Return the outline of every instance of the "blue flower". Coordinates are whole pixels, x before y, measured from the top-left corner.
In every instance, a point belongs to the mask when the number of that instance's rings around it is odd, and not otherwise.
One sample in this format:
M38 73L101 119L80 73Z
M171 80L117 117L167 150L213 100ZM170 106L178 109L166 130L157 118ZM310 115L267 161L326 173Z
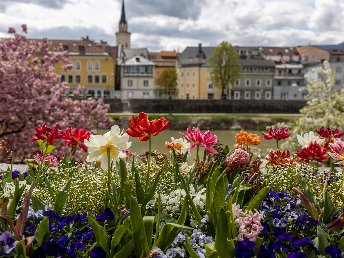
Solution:
M90 254L90 257L93 258L104 258L106 257L106 253L105 252L102 248L98 247L95 247Z
M0 236L0 242L3 242L0 245L0 252L4 254L6 254L10 253L13 248L15 248L15 244L16 244L13 234L11 232L5 231ZM1 247L2 245L2 249Z
M341 249L338 248L332 245L328 245L330 246L326 247L325 252L329 255L330 255L331 258L343 258Z
M288 256L287 258L306 258L306 256L303 252L299 251L295 252L291 252Z
M19 178L20 172L21 171L15 170L13 171L12 172L12 178L13 180L17 178Z
M236 257L240 258L244 258L253 257L253 251L256 247L256 243L247 239L246 239L242 241L238 241L236 245Z
M47 217L49 218L47 219L54 219L59 220L60 218L60 216L53 211L51 210L47 210L43 212L43 215Z
M308 237L304 237L299 239L298 239L294 241L295 242L291 244L292 248L300 247L301 246L313 246L312 240Z
M267 246L264 244L263 244L260 249L259 251L258 258L275 258L275 255L271 247L273 246L271 245Z
M94 234L92 230L87 231L84 235L83 233L81 240L82 239L83 241L89 238L92 238Z
M67 248L70 241L70 238L67 236L62 236L59 240L58 238L58 242L59 246L65 249Z
M103 212L102 212L98 215L96 216L96 220L99 221L105 221L107 220L112 221L114 219L114 215L112 211L110 210L112 209L106 208L105 208Z

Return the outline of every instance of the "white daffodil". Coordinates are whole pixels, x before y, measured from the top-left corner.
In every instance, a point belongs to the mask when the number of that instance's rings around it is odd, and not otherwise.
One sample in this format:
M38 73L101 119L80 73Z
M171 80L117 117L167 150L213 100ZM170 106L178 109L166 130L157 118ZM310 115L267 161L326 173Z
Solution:
M91 135L89 140L85 140L85 144L88 148L88 153L87 162L92 162L100 160L101 162L101 166L103 170L107 170L108 162L108 149L110 154L110 161L112 161L121 158L126 157L126 154L123 152L131 146L131 142L128 142L129 138L129 135L120 131L119 125L115 125L111 127L111 130L103 135Z
M324 143L325 140L316 135L315 135L313 131L308 132L310 133L306 133L302 135L297 135L297 139L300 145L303 147L309 146L311 142L315 142L319 144L320 146L323 142Z

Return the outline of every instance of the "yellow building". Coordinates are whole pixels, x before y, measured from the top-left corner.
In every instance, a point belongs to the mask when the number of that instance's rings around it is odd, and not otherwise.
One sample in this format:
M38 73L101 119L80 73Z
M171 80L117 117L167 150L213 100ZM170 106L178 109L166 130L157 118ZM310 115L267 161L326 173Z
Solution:
M211 81L210 72L210 67L207 60L211 54L215 47L203 47L202 48L200 44L199 47L188 47L181 53L178 58L178 81L179 79L178 88L178 99L221 99L221 90L215 87Z
M50 40L52 47L55 51L60 48L68 52L68 60L72 65L72 69L68 70L62 69L61 65L57 65L56 68L57 72L61 75L61 82L65 81L68 85L72 87L71 92L80 85L85 87L84 91L87 96L103 98L111 98L115 97L115 66L116 68L115 60L112 55L108 45L104 42L100 43L95 43L87 38L80 40Z

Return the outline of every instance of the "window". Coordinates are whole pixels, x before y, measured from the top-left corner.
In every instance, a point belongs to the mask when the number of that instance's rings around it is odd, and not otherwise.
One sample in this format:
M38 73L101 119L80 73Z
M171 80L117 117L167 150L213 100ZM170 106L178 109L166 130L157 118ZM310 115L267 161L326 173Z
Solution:
M210 100L214 98L214 94L212 93L208 93L208 99L210 99Z
M335 86L341 86L341 80L335 80Z
M208 85L208 89L213 89L213 84L209 83Z
M93 63L92 62L88 62L87 65L87 69L89 70L93 70Z
M255 99L261 99L261 92L260 91L256 91L255 94Z
M182 82L181 85L182 89L184 86L184 84Z
M131 99L133 96L133 92L129 91L127 93L128 98Z
M265 94L265 99L271 99L271 92L270 91L266 91Z
M134 86L133 85L133 81L132 80L128 80L127 82L127 86L130 87Z
M189 88L189 84L187 83L186 87Z
M234 99L240 99L240 91L235 91L234 94Z
M236 80L235 85L236 86L240 86L240 80Z
M342 70L341 67L336 67L336 73L341 73Z
M246 86L250 86L251 82L250 79L246 79L246 84L245 82Z
M185 76L184 75L183 71L182 73L181 71L181 77Z
M81 79L80 75L76 75L76 79L75 77L76 83L80 83L81 81Z
M60 80L61 82L65 82L65 75L61 75L61 79Z
M95 78L95 83L99 83L100 82L100 78L99 75L95 75L95 76L94 80Z
M261 80L259 79L257 80L256 81L256 85L257 87L261 86Z
M267 86L271 86L271 80L267 80L266 83Z
M149 92L143 92L143 98L147 99L148 97L149 99Z
M93 76L92 75L88 75L88 83L93 83Z
M104 92L104 98L110 98L110 91L106 90Z
M195 83L192 83L192 87L195 88Z
M281 81L277 81L277 85L280 86L282 85L282 82Z
M88 96L94 97L95 95L95 94L94 90L89 90L88 92Z
M94 65L94 70L100 70L100 63L99 62L95 62Z
M148 87L149 85L149 81L148 80L144 80L143 82L143 86Z
M106 75L102 75L102 83L107 83L107 76Z
M195 72L193 70L193 76L195 76Z
M195 99L195 94L193 92L192 97L192 99Z
M68 75L68 81L69 83L73 83L73 75Z
M75 64L75 70L81 70L81 66L80 62L77 61Z
M251 92L249 91L245 91L245 96L244 94L245 99L250 99L251 97Z
M186 99L189 99L189 94L187 92L186 97Z

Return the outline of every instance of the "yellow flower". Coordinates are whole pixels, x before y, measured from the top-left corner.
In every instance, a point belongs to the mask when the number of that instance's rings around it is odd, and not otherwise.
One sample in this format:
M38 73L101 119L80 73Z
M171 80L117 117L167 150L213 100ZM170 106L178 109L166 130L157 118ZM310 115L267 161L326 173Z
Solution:
M91 135L89 140L85 140L85 144L88 148L88 153L87 162L92 162L100 160L101 162L101 166L103 170L107 170L108 162L108 150L110 155L110 162L126 156L127 155L123 152L131 146L131 142L128 142L129 138L129 135L120 131L119 125L115 125L111 127L111 130L103 135Z

